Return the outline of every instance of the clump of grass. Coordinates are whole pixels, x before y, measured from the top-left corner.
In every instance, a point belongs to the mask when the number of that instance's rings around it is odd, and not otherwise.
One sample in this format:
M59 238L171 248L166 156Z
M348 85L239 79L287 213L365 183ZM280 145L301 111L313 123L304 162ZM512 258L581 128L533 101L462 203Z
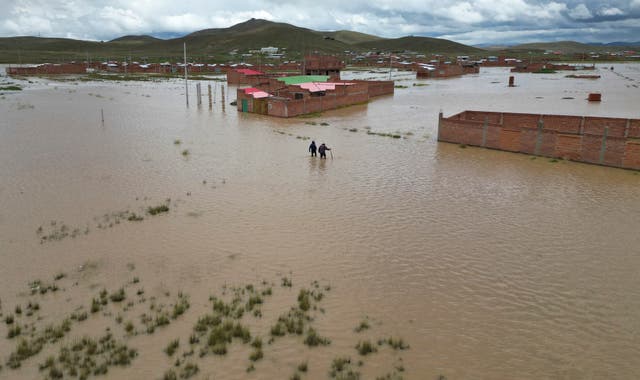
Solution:
M401 338L395 338L391 337L387 339L382 339L378 340L378 345L387 344L392 348L395 350L405 350L410 348L410 346Z
M304 340L305 344L311 347L313 347L321 345L328 345L332 342L327 338L321 337L316 331L315 329L311 328L307 329L307 334Z
M186 363L180 372L180 378L183 379L188 379L196 375L200 370L200 369L197 364L191 363Z
M298 296L298 303L300 310L304 311L308 311L310 308L310 303L309 296L310 298L310 293L309 291L305 289L301 289Z
M20 335L22 331L20 325L15 325L8 329L7 337L8 339L12 339Z
M180 139L175 139L173 143L175 145L180 145L182 143Z
M178 296L178 300L174 306L173 308L172 315L171 314L172 319L176 319L183 314L190 307L190 303L189 302L188 297L180 293Z
M463 149L467 147L467 145L465 144L460 144L459 147Z
M394 88L401 89L405 89L409 87L405 85L404 85L395 85Z
M358 129L356 128L351 128L347 131L352 132L358 132Z
M257 348L250 354L249 359L254 362L259 360L263 358L264 355L262 350L261 348Z
M373 353L377 352L377 348L369 341L368 340L366 341L361 341L356 345L356 349L360 355L365 356L371 353Z
M313 126L317 125L317 123L313 121L307 121L309 122L305 122L305 124L311 125L315 125Z
M128 321L125 325L125 331L129 334L131 334L134 330L134 326L132 321Z
M153 207L148 207L147 211L150 215L154 215L154 216L158 214L167 212L170 210L169 209L168 205L164 204L161 205Z
M112 302L122 302L126 297L126 296L124 288L120 288L120 289L110 295L109 297Z
M284 287L292 287L292 280L290 278L284 277L282 279L281 286Z
M165 372L163 376L163 380L177 380L178 378L176 373L173 369L169 369L169 370Z
M297 372L295 372L290 378L290 380L301 380L301 377L299 373Z
M187 149L185 149L181 152L182 156L186 157L190 155L190 151Z
M308 370L308 364L306 361L301 363L297 366L297 370L301 372L306 373Z
M323 126L329 126L329 123L325 122L321 122L320 125Z
M358 326L354 329L354 331L359 333L370 328L370 326L367 320L362 320Z
M10 325L14 323L14 316L10 314L6 316L4 320L7 325Z
M555 158L551 159L550 158L549 162L554 163L560 162L559 161L559 160Z
M134 212L127 217L128 222L129 221L140 221L144 220L144 217L140 215L138 215Z
M331 368L329 373L330 377L339 379L344 380L356 380L360 378L360 374L358 372L351 369L351 361L349 357L337 357L332 361Z
M71 314L70 319L72 320L79 321L83 321L87 319L88 317L88 316L87 312L75 312Z
M164 351L169 356L173 356L173 355L178 348L179 346L179 339L175 339L168 344Z
M54 281L57 281L62 279L66 277L66 274L61 272L61 273L56 274L54 277Z

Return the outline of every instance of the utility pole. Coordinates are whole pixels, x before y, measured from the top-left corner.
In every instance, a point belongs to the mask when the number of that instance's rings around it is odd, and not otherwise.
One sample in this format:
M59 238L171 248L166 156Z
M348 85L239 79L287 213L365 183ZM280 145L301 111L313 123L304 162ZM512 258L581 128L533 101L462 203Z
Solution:
M392 66L392 55L390 52L389 61L389 80L391 80L392 72L391 74Z
M186 105L188 107L189 107L188 88L188 78L187 69L186 46L186 41L183 46L184 46L184 62L183 60L184 65L185 85Z

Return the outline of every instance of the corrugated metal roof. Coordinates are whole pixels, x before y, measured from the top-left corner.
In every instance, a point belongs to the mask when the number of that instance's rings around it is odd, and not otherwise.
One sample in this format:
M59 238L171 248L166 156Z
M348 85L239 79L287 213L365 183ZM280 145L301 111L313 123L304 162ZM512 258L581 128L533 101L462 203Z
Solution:
M329 76L321 75L301 75L299 76L292 76L277 78L278 80L283 82L287 85L294 85L302 83L313 82L326 82L329 78Z
M236 69L236 71L245 75L262 75L263 73L259 71L250 69Z
M311 92L318 92L330 90L335 90L336 86L348 86L354 83L349 83L341 82L337 83L333 82L324 82L320 83L316 82L309 82L307 83L303 83L299 84L300 87L307 90Z
M271 95L266 92L256 88L248 88L244 89L245 94L251 95L254 98L258 99L259 98L263 98L268 97Z

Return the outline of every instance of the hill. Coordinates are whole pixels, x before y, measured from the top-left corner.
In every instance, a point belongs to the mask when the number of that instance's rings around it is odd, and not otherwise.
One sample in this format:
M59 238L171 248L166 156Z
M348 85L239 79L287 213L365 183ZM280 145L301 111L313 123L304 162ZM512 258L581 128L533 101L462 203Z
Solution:
M32 63L83 60L88 56L92 60L121 59L126 56L134 59L163 60L180 61L183 54L183 43L187 44L189 59L222 62L238 58L235 52L239 54L269 46L273 46L286 50L288 59L299 59L302 54L314 52L334 54L346 51L368 51L374 49L382 51L406 51L448 53L474 53L482 50L443 39L423 37L406 37L395 39L388 39L362 33L349 31L323 32L299 27L289 24L257 19L252 19L227 28L217 28L201 30L178 38L160 39L149 36L125 36L106 42L87 41L57 38L23 37L0 38L0 62L9 63ZM259 58L245 56L250 61Z
M151 36L145 35L129 35L121 37L109 41L109 43L116 43L137 44L143 44L145 43L159 41L160 39Z
M586 53L594 51L598 52L599 51L611 50L611 48L603 45L593 45L585 44L573 41L560 41L558 42L548 42L530 43L511 46L509 50L527 50L546 51L544 50L560 51L566 54L581 53Z
M351 31L343 30L332 32L320 32L325 36L350 45L360 43L370 42L383 40L383 38L377 36Z
M408 51L413 51L423 53L465 53L470 54L484 51L481 49L461 44L449 40L434 38L409 36L395 39L383 39L376 41L361 42L353 45L363 49L376 50L384 50L397 52Z

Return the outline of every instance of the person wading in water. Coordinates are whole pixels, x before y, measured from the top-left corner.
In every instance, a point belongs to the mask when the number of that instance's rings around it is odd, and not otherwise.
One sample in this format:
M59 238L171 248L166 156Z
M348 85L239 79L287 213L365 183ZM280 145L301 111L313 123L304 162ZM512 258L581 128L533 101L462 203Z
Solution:
M322 160L322 158L326 159L326 150L332 150L326 146L325 143L323 143L319 146L318 151L320 153L320 157Z
M312 141L309 147L309 152L311 152L311 156L313 157L317 156L316 153L317 148L315 142L316 141Z

